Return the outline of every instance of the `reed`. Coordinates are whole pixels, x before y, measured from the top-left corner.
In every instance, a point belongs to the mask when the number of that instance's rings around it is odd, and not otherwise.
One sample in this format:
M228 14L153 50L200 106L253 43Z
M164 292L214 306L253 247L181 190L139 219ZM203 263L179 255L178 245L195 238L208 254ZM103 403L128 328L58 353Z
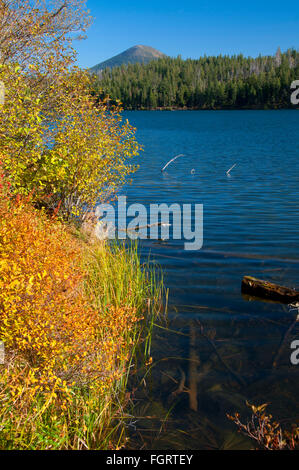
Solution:
M163 275L159 266L152 262L150 258L144 263L141 262L137 241L125 242L114 241L110 244L106 243L99 243L91 247L84 259L87 269L87 274L85 288L88 296L94 299L94 306L108 312L111 307L117 310L125 305L136 312L138 321L128 332L124 331L124 335L128 334L127 341L131 349L131 358L142 351L143 362L148 360L151 350L151 340L154 323L158 318L166 314L167 294L163 285Z

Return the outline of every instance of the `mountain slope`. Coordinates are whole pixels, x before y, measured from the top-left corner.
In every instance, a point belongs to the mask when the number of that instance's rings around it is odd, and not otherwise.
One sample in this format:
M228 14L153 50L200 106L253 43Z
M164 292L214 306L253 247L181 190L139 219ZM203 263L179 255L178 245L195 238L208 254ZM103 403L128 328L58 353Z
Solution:
M111 68L123 65L138 63L144 63L146 64L153 60L161 58L166 57L163 53L151 47L142 45L136 45L117 55L107 60L96 65L89 70L94 73L98 73L106 68L110 67Z

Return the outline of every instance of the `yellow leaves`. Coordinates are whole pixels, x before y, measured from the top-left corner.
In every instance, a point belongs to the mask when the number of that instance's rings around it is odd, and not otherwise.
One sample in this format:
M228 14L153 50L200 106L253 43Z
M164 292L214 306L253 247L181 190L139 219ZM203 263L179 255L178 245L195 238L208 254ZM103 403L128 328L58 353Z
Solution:
M135 139L135 130L127 121L123 122L118 108L110 110L106 102L98 104L89 94L90 78L88 74L77 69L70 70L66 68L59 71L55 77L58 82L55 87L50 87L41 94L39 88L31 87L27 77L21 70L17 72L8 66L0 68L0 81L6 81L8 92L4 106L0 111L0 157L3 161L7 172L11 175L13 185L20 193L27 194L34 189L34 199L46 205L56 205L63 193L63 206L67 216L81 216L83 207L90 206L105 195L108 187L119 187L136 168L128 163L130 158L138 154L139 147ZM43 199L48 193L52 195L48 202ZM35 74L41 73L32 65ZM53 122L49 127L48 122Z
M18 286L20 285L20 281L18 279L14 279L11 283L8 284L8 288L12 290L13 290Z
M246 401L246 405L251 408L254 414L262 414L264 412L268 405L267 403L257 406L255 406Z
M34 276L31 276L28 283L26 290L27 294L31 295L32 294L32 290L34 281Z
M47 275L47 273L45 270L41 273L39 273L38 271L37 276L39 280L43 280Z
M144 365L149 366L153 363L153 359L151 356L146 362L147 363Z

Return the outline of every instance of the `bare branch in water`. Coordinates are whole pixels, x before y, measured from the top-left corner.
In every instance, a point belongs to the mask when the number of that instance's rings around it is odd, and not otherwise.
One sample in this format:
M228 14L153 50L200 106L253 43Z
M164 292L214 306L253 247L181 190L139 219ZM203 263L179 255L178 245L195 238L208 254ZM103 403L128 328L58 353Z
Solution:
M236 167L237 163L236 163L226 172L227 176L229 176L231 171L232 171L232 169Z
M180 154L178 155L173 158L165 165L161 171L162 173L168 166L168 165L177 159L183 156L185 156L184 154Z

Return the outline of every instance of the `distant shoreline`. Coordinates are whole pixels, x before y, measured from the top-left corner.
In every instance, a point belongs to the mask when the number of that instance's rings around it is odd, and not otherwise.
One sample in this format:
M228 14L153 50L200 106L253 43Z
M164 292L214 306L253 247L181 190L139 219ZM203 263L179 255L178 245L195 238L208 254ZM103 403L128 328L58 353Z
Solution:
M172 111L281 111L285 110L298 111L299 107L287 107L267 108L259 107L225 108L150 108L152 109L146 108L123 108L123 110L127 112L130 111L159 111L163 112L168 111L174 112Z

